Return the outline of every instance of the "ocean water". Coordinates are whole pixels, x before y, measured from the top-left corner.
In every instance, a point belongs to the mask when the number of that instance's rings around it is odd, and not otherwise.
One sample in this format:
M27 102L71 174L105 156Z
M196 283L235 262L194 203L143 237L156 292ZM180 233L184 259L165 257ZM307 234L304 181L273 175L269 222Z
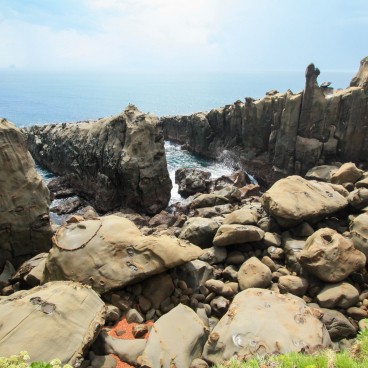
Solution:
M5 118L20 127L37 124L56 123L94 119L119 113L131 102L144 112L152 112L159 116L188 114L200 111L206 111L232 103L238 99L242 100L246 97L260 98L269 90L274 89L283 92L290 88L294 93L303 90L305 81L304 71L281 71L230 73L187 73L181 74L109 73L73 73L27 72L15 70L1 70L0 75L0 118ZM228 174L233 170L227 163L205 160L180 149L178 145L166 142L166 149L169 173L174 184L175 170L181 167L197 167L211 172L213 178ZM327 72L320 75L319 82L330 81L334 88L346 88L355 73L341 72ZM176 185L173 187L171 203L180 200ZM47 182L53 175L39 167L39 171Z

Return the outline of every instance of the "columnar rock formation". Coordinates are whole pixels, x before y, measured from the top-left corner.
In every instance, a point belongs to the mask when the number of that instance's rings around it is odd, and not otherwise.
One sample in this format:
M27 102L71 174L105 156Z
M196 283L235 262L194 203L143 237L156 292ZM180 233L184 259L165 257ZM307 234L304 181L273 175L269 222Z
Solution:
M224 107L212 110L208 113L198 113L188 116L162 117L165 138L184 144L196 153L215 158L224 149L241 151L241 158L246 162L271 164L275 170L283 175L298 174L304 175L312 166L337 161L350 161L367 164L368 145L364 144L368 138L367 126L368 122L368 57L361 61L360 69L348 88L335 91L331 88L318 85L317 78L320 72L312 63L307 67L305 91L294 94L289 90L285 93L270 92L263 98L256 100L249 98Z
M66 176L70 184L81 195L90 199L96 209L103 212L125 206L152 214L166 207L170 198L171 183L167 169L162 130L158 120L155 116L141 113L135 106L130 105L120 115L93 121L55 125L35 126L28 130L28 143L29 149L36 161L57 175Z
M21 261L50 248L51 244L51 230L48 213L50 200L49 191L36 171L33 159L27 150L25 136L12 124L5 119L0 119L0 244L0 271L7 260L16 265Z

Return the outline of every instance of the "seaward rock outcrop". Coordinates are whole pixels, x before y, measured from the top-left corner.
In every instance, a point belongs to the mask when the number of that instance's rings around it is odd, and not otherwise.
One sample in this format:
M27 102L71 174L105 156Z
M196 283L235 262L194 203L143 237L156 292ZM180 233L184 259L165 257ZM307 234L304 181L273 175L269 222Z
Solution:
M130 105L119 115L93 121L35 126L28 129L28 147L35 160L54 173L61 176L66 176L69 183L78 194L89 199L98 211L104 212L121 207L126 207L152 214L156 213L166 207L169 201L172 186L167 169L163 135L158 118L153 115L141 113L135 106Z
M48 215L50 200L49 192L35 168L34 162L27 149L25 136L11 123L4 119L0 119L0 236L0 269L1 271L7 259L17 266L26 259L49 249L51 245L51 229Z
M332 88L318 85L317 78L321 72L311 63L306 70L306 82L304 91L294 94L289 89L286 93L270 92L261 99L246 98L244 102L239 100L222 108L214 109L207 113L202 112L186 116L170 116L161 118L164 129L165 138L183 144L193 152L215 158L225 150L236 151L235 159L239 159L255 174L259 169L268 172L271 167L282 176L295 174L303 175L312 167L337 161L344 162L350 161L367 165L368 147L365 143L368 138L367 126L368 122L367 108L368 102L368 58L364 58L356 75L348 88L334 91Z

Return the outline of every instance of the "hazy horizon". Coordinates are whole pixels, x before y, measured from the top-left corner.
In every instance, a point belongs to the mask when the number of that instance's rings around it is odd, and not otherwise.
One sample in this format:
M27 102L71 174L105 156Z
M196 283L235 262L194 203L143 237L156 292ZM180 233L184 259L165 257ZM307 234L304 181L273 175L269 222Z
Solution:
M322 71L355 73L358 69L360 60L368 55L368 51L361 46L368 24L368 2L361 0L349 2L342 0L303 0L299 1L285 0L278 2L270 0L179 0L175 1L165 0L27 0L0 0L0 69L7 70L41 72L89 72L98 71L133 73L184 73L207 72L240 73L255 71L301 71L312 61Z

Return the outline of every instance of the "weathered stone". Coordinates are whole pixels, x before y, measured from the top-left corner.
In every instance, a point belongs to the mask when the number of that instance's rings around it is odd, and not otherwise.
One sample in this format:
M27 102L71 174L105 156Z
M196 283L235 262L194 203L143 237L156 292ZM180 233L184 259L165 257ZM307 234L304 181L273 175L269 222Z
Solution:
M192 168L181 168L175 171L175 183L178 184L178 193L185 198L194 194L199 193L206 193L210 182L211 173L206 171L201 170Z
M265 288L269 286L271 282L272 274L270 269L264 264L255 257L250 258L250 259L243 263L238 272L238 281L240 290L245 290L245 289L258 287L259 288Z
M355 190L350 193L348 197L348 201L351 206L356 209L361 209L368 205L368 189L363 187L360 188Z
M17 354L25 349L29 354L32 361L50 361L58 357L63 364L79 365L83 358L83 354L92 343L103 325L106 311L104 303L94 291L90 288L74 282L53 282L25 291L20 291L0 301L0 312L2 323L2 327L0 331L0 356L6 356ZM37 338L33 337L37 330Z
M211 247L213 239L220 225L219 221L214 219L210 219L199 217L194 217L188 219L186 223L185 223L179 236L179 238L187 240L192 243L199 246L204 248Z
M317 296L318 303L321 307L328 308L334 308L338 307L346 309L350 307L355 305L359 300L359 295L358 291L355 287L348 283L344 282L336 284L326 285Z
M199 259L210 264L211 265L222 263L227 257L227 251L225 247L221 247L216 246L209 248L205 249L203 254L199 257Z
M49 213L50 196L49 192L35 168L34 161L27 150L26 139L19 129L5 119L0 119L0 186L1 190L0 199L0 271L8 259L14 266L18 267L22 261L44 251L48 251L51 245L52 233L49 220Z
M54 244L46 262L46 280L66 280L70 279L90 285L98 292L103 293L143 279L197 258L203 253L201 249L187 242L167 236L142 236L138 228L130 221L124 218L111 215L92 220L88 220L75 224L60 227L53 239Z
M357 321L364 319L368 317L368 313L367 310L357 307L351 307L347 309L346 314L350 317Z
M347 206L347 200L327 183L312 181L308 181L298 176L290 176L275 183L262 197L261 201L266 211L274 217L281 226L288 227L294 226L301 222L311 219L315 220L320 219L341 209Z
M199 260L195 260L186 263L176 268L177 274L179 278L187 284L187 287L191 288L194 292L198 291L202 285L204 285L206 281L214 277L214 269L211 265L206 262Z
M162 274L155 275L147 279L142 282L143 289L142 290L142 295L148 299L152 304L155 309L158 309L163 301L172 294L175 288L171 277L166 273L160 273Z
M294 351L300 351L308 348L312 350L318 347L328 347L331 342L327 331L322 322L315 317L312 310L308 307L302 299L294 296L278 294L268 290L256 289L249 289L239 293L234 299L226 314L213 329L205 346L203 354L203 358L215 364L219 364L233 356L246 357L252 354L261 355Z
M127 207L152 214L158 212L166 207L170 199L171 181L168 173L164 148L164 141L159 122L156 116L141 113L135 106L130 105L119 115L88 122L34 126L28 129L28 146L34 158L46 168L58 175L66 175L71 187L84 197L89 199L97 210L104 212L121 207Z
M220 195L212 194L202 194L195 198L191 203L191 207L194 209L202 208L207 207L211 207L219 205L227 204L229 201L226 197Z
M194 215L200 217L208 218L212 218L216 217L223 216L232 212L234 208L232 204L228 203L229 204L218 205L210 207L208 207L198 208L194 210Z
M331 183L338 184L350 183L354 183L360 179L363 173L363 171L357 168L355 164L351 162L350 162L343 164L331 177Z
M282 293L290 293L300 297L304 296L305 293L308 287L308 281L304 278L296 276L289 275L285 275L278 278L278 284L279 288Z
M245 225L232 224L228 225L221 225L218 230L213 241L214 246L226 246L234 244L240 244L249 242L253 242L262 240L264 236L264 231L257 227L252 225Z
M292 237L289 231L282 233L282 246L285 252L286 262L287 267L292 271L296 272L296 273L300 274L302 267L299 261L297 256L305 246L305 240L296 239Z
M355 218L350 225L350 230L351 238L356 249L358 249L362 252L368 257L368 213L363 213Z
M235 290L228 285L223 282L224 281L211 279L205 282L205 286L211 291L226 298L233 298L237 292L236 288Z
M138 364L143 367L150 368L154 368L158 367L167 368L174 366L178 368L184 368L189 367L192 361L196 358L200 358L207 335L207 328L197 314L188 307L179 304L179 305L163 316L159 318L152 329L143 353L138 360Z
M226 216L224 220L224 224L233 224L252 225L256 225L260 217L256 209L246 206L238 210L233 211L233 212Z
M353 242L349 239L345 238L334 230L328 228L324 228L317 231L306 240L303 250L297 254L298 259L305 268L311 273L323 281L327 282L334 283L344 280L352 273L363 268L366 262L366 256L360 251L355 248Z
M320 165L322 166L317 166L312 168L306 173L305 178L309 180L316 180L326 182L330 182L331 180L332 175L339 169L337 166L329 165Z

